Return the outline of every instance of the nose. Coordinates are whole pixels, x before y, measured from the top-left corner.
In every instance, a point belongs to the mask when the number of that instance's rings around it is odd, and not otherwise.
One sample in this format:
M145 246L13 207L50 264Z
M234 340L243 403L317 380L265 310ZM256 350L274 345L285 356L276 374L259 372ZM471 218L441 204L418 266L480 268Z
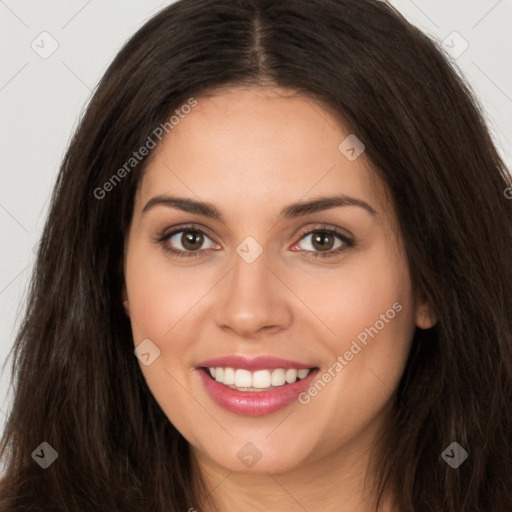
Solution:
M234 265L221 286L216 304L215 320L218 326L222 329L243 338L253 339L263 334L267 335L288 328L292 320L292 311L290 302L292 294L277 276L277 272L270 267L265 251L254 261L250 264L237 254L234 257Z

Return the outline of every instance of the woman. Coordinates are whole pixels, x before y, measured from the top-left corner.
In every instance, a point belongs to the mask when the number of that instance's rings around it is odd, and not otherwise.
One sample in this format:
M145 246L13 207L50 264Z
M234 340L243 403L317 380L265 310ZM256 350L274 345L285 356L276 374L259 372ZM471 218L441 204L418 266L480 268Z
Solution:
M15 399L1 447L8 467L1 484L1 510L161 510L463 511L510 510L512 503L511 385L512 309L512 203L506 197L512 181L492 142L476 100L433 43L384 3L371 0L306 1L180 0L149 20L122 49L99 84L63 161L43 235L26 314L15 345Z

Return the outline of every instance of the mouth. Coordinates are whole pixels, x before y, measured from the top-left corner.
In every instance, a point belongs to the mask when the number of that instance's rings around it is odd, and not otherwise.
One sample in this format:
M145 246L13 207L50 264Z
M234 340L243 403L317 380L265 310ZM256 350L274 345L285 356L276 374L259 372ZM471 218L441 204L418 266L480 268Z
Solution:
M317 369L316 367L310 368L287 368L263 369L255 371L251 371L240 368L236 369L231 367L200 367L209 378L233 390L244 392L260 392L269 391L293 384L304 379L313 371Z
M245 368L239 368L231 366L202 366L195 369L203 386L209 396L215 404L232 413L249 416L260 416L273 413L292 405L297 399L298 395L310 387L319 372L319 367L301 368L260 368L252 371Z

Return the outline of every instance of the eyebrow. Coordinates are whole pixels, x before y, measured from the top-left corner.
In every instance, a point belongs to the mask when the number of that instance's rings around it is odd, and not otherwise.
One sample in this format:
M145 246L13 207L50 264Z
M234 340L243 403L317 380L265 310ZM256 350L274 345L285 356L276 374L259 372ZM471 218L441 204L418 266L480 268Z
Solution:
M279 219L286 219L295 218L337 207L350 206L356 206L362 208L375 217L378 213L371 205L360 199L344 195L323 197L305 202L299 202L291 204L286 207L280 212ZM220 220L223 219L221 212L212 203L194 200L189 198L159 195L150 199L143 208L142 213L146 212L157 206L163 206L178 209L189 213L196 214L209 218Z

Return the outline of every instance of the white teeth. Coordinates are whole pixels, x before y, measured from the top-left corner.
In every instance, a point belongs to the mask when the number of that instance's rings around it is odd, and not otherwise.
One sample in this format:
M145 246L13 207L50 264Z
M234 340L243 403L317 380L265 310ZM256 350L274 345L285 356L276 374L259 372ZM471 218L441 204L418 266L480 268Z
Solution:
M269 388L271 384L271 376L269 371L265 370L261 370L253 373L252 378L252 387L260 389Z
M251 381L252 380L251 376L251 372L248 371L243 369L237 369L235 372L235 383L234 383L236 387L250 387L252 386Z
M298 371L294 369L288 369L286 372L286 377L285 375L286 382L290 384L296 381L297 379Z
M223 379L223 383L227 385L234 385L235 383L235 370L232 368L225 368L224 373Z
M272 372L271 382L272 386L280 386L284 385L286 381L285 376L285 370L281 369L277 369Z
M301 379L305 378L309 373L310 370L308 369L302 369L298 370L298 378Z
M233 389L238 389L242 391L255 391L266 390L292 383L304 378L310 373L310 369L282 369L258 370L253 372L243 369L225 368L221 367L211 368L207 368L213 379Z

